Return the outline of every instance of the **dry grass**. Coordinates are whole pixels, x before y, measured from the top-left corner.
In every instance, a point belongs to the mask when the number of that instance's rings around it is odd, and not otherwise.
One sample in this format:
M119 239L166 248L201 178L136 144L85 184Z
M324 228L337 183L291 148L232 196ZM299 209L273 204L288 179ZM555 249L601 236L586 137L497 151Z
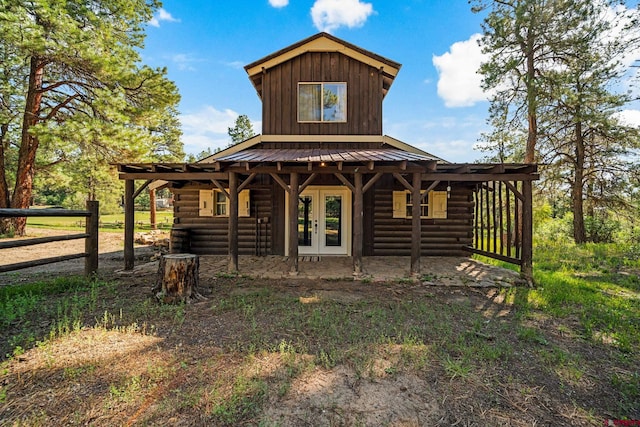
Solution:
M153 273L124 278L107 277L91 282L73 278L3 290L0 341L5 359L0 368L0 425L81 425L246 425L279 426L351 425L433 426L438 425L602 425L606 419L640 418L639 347L631 331L591 323L586 299L574 307L569 293L560 313L555 290L441 288L408 282L371 283L293 280L274 281L222 276L201 284L208 301L186 306L157 305L150 293ZM632 302L616 303L617 316L628 316L634 309L636 290L627 287ZM624 325L637 325L637 318L626 319Z

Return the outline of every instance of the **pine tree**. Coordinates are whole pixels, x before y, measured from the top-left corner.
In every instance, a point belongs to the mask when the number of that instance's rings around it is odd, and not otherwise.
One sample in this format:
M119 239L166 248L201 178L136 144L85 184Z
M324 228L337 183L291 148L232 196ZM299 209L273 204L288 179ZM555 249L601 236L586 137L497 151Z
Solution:
M8 132L3 135L3 151L10 151L16 158L0 157L4 162L0 175L0 195L9 194L9 181L15 181L11 198L0 197L0 207L27 208L31 201L35 174L39 163L45 166L74 160L83 161L83 153L97 153L99 162L137 160L170 153L172 157L183 157L175 110L179 97L176 86L165 77L166 70L139 66L139 50L143 45L144 27L159 4L155 1L133 0L126 2L115 0L69 0L62 2L50 0L8 0L0 3L0 50L22 60L8 71L3 65L3 83L2 90L3 106L2 122L8 123ZM18 219L14 224L17 234L24 234L25 219Z
M228 133L232 140L231 145L233 145L246 140L256 135L251 122L247 115L239 115L235 122L235 126L228 128Z

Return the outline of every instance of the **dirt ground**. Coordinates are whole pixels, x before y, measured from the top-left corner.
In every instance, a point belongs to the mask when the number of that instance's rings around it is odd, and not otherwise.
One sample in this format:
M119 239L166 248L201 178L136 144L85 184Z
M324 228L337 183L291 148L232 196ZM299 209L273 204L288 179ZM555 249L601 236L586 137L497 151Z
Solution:
M259 410L241 415L242 425L287 426L464 426L599 425L615 417L619 395L608 380L627 365L609 365L610 359L624 357L603 346L595 346L575 336L576 319L558 320L541 315L527 320L526 326L543 330L545 343L520 340L513 329L523 324L515 307L498 288L440 287L418 282L401 281L380 283L292 278L284 280L235 277L209 277L201 282L201 291L209 300L185 306L181 312L155 319L143 310L155 304L149 291L156 277L153 268L141 269L131 276L116 272L122 268L122 235L101 235L101 276L114 284L103 296L95 313L87 313L87 326L45 346L29 349L23 354L3 363L0 378L0 425L233 425L212 406L220 394L235 392L240 378L259 379L267 384ZM270 343L294 342L296 331L272 330L268 317L256 317L253 325L247 325L246 317L235 311L211 312L217 301L264 291L294 297L303 303L319 300L336 302L348 309L374 304L394 310L398 303L426 303L447 313L451 336L469 338L474 325L458 307L468 308L486 320L482 330L473 339L488 340L489 347L510 346L508 359L473 365L471 372L455 370L458 355L443 359L426 346L409 347L381 342L365 373L354 363L342 363L329 368L305 361L314 354L296 354L293 362L285 351L255 351L250 358L242 345L258 328ZM0 276L5 285L82 270L82 260ZM23 250L4 258L14 262L36 256L36 252ZM155 251L141 246L135 250L140 263L145 264ZM561 361L544 358L549 354L577 354L580 358ZM136 326L127 322L126 307L138 307ZM100 319L106 306L111 314L120 311L122 319ZM37 256L59 255L63 249L39 249ZM404 358L411 359L412 369L401 369ZM436 333L421 338L426 342L439 340ZM42 319L43 335L52 326ZM110 327L96 328L89 325L103 323ZM578 374L570 370L579 362ZM425 357L420 364L412 358ZM498 341L496 333L505 334Z
M0 266L5 265L57 256L76 254L84 252L84 239L79 239L60 242L56 242L16 248L3 249L0 259ZM7 273L0 274L0 285L7 284L15 284L39 278L46 278L52 274L59 275L73 275L84 274L84 258L73 260L39 266ZM124 248L124 231L120 232L101 232L99 236L99 271L106 274L123 268L124 264L123 252ZM18 240L58 235L78 234L78 232L52 229L28 228L25 236ZM147 245L135 244L136 262L147 262L155 254L159 253L160 249ZM158 241L168 237L168 233L157 232Z

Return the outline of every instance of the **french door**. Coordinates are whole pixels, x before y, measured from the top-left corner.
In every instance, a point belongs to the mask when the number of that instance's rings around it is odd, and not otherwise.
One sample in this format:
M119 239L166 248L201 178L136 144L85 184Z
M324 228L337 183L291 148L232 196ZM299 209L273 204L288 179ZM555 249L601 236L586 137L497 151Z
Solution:
M350 220L351 194L349 190L339 187L315 188L311 187L302 192L299 196L298 205L298 251L300 255L320 255L324 254L341 255L349 255L350 231Z

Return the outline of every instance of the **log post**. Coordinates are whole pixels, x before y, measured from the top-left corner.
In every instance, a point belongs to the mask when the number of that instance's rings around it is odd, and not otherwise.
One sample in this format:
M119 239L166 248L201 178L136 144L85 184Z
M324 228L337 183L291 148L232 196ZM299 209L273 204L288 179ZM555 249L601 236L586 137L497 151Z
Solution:
M298 202L299 194L298 173L290 173L290 183L289 212L289 246L288 250L289 254L290 270L290 275L297 275L299 271L298 267Z
M229 205L228 228L228 273L238 273L238 175L234 172L229 172Z
M159 263L156 283L152 290L153 294L160 302L167 303L187 303L207 299L198 292L199 276L199 256L192 254L169 254L161 256Z
M150 210L150 226L152 230L157 230L156 215L156 191L157 190L149 188Z
M421 241L421 173L416 171L413 175L412 190L412 230L411 253L411 275L415 277L420 276L420 263Z
M362 175L359 171L354 174L354 201L353 224L353 263L354 275L357 279L362 273L363 234L363 188Z
M522 241L521 264L521 268L520 272L523 279L525 279L529 286L534 286L533 275L532 255L533 237L533 223L532 200L532 181L523 181L522 191L523 197L522 222Z
M89 276L95 273L98 268L98 257L99 213L99 202L95 201L87 201L86 207L88 212L90 212L90 216L86 217L85 229L85 233L89 235L85 240L85 251L86 255L85 262L85 275Z
M124 246L124 270L132 270L134 267L134 212L135 214L134 205L134 190L135 180L125 180L125 192L124 205L125 215Z

